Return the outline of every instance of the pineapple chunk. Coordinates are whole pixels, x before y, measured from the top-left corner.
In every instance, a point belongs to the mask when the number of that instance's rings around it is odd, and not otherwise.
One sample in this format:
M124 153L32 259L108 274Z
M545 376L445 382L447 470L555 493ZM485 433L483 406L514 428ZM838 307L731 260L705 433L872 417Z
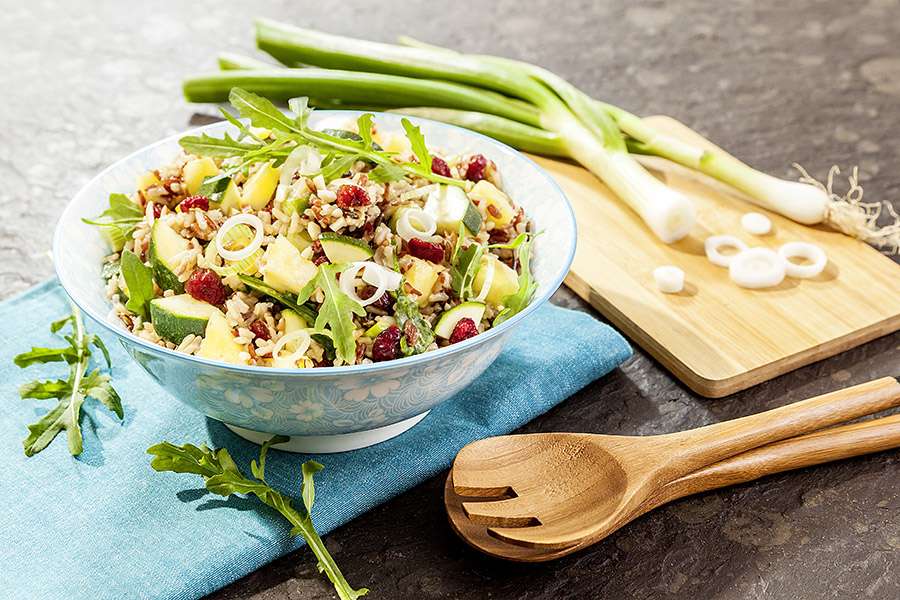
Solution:
M431 294L431 291L439 276L440 267L428 261L414 257L411 267L405 273L406 282L414 288L420 295L418 299L418 303L421 307L428 303L428 299Z
M515 214L512 204L508 196L503 192L496 188L493 184L486 180L480 180L472 189L468 194L470 198L478 203L485 211L488 219L492 221L498 226L505 226L512 222Z
M136 183L138 191L143 192L150 188L161 184L161 182L154 171L148 171L138 176Z
M517 292L519 288L518 275L515 270L511 268L493 255L484 255L481 260L480 267L473 282L473 291L476 295L480 294L489 270L488 261L493 261L494 272L490 287L485 297L485 301L494 306L501 306L505 298Z
M279 182L280 173L280 169L273 167L271 163L267 163L261 167L244 183L241 195L241 200L240 205L243 207L249 207L255 210L261 210L270 202Z
M242 204L242 199L241 194L233 179L231 180L222 196L222 197L219 207L223 213L227 216L231 210L239 208Z
M274 242L268 246L264 255L265 266L263 279L264 283L281 292L299 293L308 282L315 277L317 270L316 266L310 261L301 257L300 251L284 236L278 236Z
M188 161L183 168L183 179L189 195L193 195L197 194L204 180L208 177L216 176L220 171L214 160L208 157Z
M217 311L210 316L205 331L205 336L196 355L202 357L234 364L247 364L247 361L240 356L244 351L244 347L236 342L231 329L222 311Z

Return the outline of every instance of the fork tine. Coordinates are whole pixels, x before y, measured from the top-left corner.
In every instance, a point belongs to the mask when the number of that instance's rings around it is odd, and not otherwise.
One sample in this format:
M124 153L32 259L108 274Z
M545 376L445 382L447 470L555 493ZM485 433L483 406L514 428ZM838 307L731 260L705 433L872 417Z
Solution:
M520 497L502 500L482 502L464 502L462 506L469 519L476 523L489 526L510 527L526 527L540 524L540 520L529 511L530 502Z
M505 527L489 527L487 531L489 535L504 542L520 546L550 550L570 548L573 544L581 539L577 533L573 536L572 532L560 531L553 527L539 523L531 526Z
M458 495L469 497L490 497L509 496L512 484L516 486L530 483L529 479L523 479L522 472L531 472L526 463L535 460L540 451L527 435L492 437L471 443L461 450L454 461L452 470L454 489Z

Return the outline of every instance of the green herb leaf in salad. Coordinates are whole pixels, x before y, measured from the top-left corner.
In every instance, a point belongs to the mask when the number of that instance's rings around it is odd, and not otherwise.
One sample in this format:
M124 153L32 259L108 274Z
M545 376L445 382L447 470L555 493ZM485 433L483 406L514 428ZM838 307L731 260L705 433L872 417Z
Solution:
M102 213L93 220L83 218L82 221L87 224L102 227L113 250L119 251L130 238L136 226L143 218L143 213L140 207L130 199L127 195L119 193L112 193L109 197L109 208Z
M151 268L146 266L135 253L126 250L121 255L121 272L124 279L128 294L128 300L125 306L130 311L146 319L148 315L148 304L155 296L154 285Z
M531 248L533 241L533 236L526 234L522 234L514 240L519 271L518 281L519 285L518 290L503 300L504 309L496 316L493 322L493 327L498 325L524 309L529 304L537 289L538 285L530 269ZM519 241L522 236L527 237Z
M484 249L480 244L473 243L463 248L466 237L466 232L463 224L460 224L457 240L451 258L451 266L450 270L451 280L451 287L460 300L465 301L473 296L472 286L480 268Z
M229 158L237 156L242 156L248 152L259 148L259 144L235 140L227 133L221 138L217 138L204 133L199 136L186 136L180 139L179 143L186 152L200 156L206 156L216 158Z
M314 323L318 316L316 310L308 305L299 302L289 294L278 291L264 283L261 279L247 275L239 274L238 277L247 287L271 298L277 301L285 307L294 311L305 320L309 323Z
M19 390L22 399L58 399L57 405L45 414L36 422L28 425L29 434L23 441L25 455L30 457L47 447L57 434L64 430L67 434L69 451L74 457L82 452L83 442L80 427L81 408L86 398L91 397L102 403L121 420L124 415L120 398L112 386L109 376L100 372L99 368L89 372L92 346L101 350L107 365L111 367L109 354L101 339L95 335L86 333L80 313L73 305L72 314L51 324L51 332L57 333L68 324L72 327L72 333L63 337L69 345L57 348L33 347L30 351L18 355L13 359L16 365L23 368L33 365L54 362L66 362L69 366L69 374L66 379L38 380L23 384Z
M409 356L422 353L434 342L435 336L432 328L428 321L421 315L418 305L415 299L404 292L405 281L397 289L395 307L395 317L401 333L400 344L401 351L404 356Z
M280 513L292 526L291 534L303 537L317 558L319 570L329 578L341 600L354 600L368 593L366 588L356 590L348 583L316 531L311 515L315 494L313 476L324 467L315 461L307 461L301 467L302 478L301 491L302 506L294 508L292 499L269 486L265 479L266 456L271 446L286 441L287 437L275 436L262 445L258 462L253 460L250 466L253 479L246 477L226 449L211 450L206 445L196 446L190 443L179 446L166 442L155 445L146 451L153 456L151 466L155 471L196 474L203 477L207 489L212 493L225 497L235 494L254 496L263 503Z
M348 365L356 362L356 341L353 335L354 329L353 315L365 316L365 310L360 304L349 297L340 289L337 277L340 272L345 269L346 265L324 263L318 267L317 275L298 293L298 303L304 303L310 298L317 288L322 290L324 298L315 321L315 329L319 332L328 332L333 342L336 357Z

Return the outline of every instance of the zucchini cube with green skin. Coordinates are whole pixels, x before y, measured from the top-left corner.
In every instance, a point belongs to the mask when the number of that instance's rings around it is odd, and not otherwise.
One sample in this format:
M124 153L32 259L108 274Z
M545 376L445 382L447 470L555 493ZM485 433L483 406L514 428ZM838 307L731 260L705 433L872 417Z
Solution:
M210 317L216 313L222 314L220 309L208 303L197 300L187 294L183 294L167 297L155 298L150 301L150 317L156 332L161 338L179 345L184 338L191 334L203 337Z
M482 257L480 266L473 283L473 293L479 295L485 282L489 270L488 261L493 261L494 267L494 274L488 291L485 297L485 301L494 306L501 306L505 298L517 292L519 288L518 275L516 271L501 261L491 253Z
M319 241L326 256L331 263L349 263L368 260L375 254L371 248L368 243L360 239L349 237L330 232L320 234Z
M177 294L184 293L184 286L175 273L176 256L190 249L191 245L189 241L181 236L166 224L158 220L154 223L151 233L149 249L149 256L154 280L159 287L165 290L172 290Z
M234 364L247 364L247 361L240 355L245 351L245 347L236 342L231 328L222 312L218 311L210 316L205 331L204 338L196 355L202 357Z
M312 262L302 257L300 251L286 237L279 235L274 242L267 247L263 258L265 265L263 279L264 283L280 292L299 293L308 282L316 276L317 268Z
M438 190L429 194L423 210L435 219L438 231L444 233L458 233L460 224L463 224L470 233L477 234L481 227L483 219L481 214L463 190L457 186L441 185Z
M460 304L444 312L437 322L434 328L434 333L439 337L446 339L450 339L455 328L459 321L465 318L471 318L477 327L480 324L486 308L484 303L473 301L460 303Z

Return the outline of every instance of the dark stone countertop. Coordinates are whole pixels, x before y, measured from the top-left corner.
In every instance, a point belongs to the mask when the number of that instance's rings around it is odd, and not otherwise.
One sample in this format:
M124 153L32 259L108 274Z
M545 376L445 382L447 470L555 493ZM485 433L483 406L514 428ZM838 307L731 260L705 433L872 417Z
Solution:
M496 53L538 62L588 90L641 114L665 112L685 121L749 162L782 176L796 160L821 177L831 164L860 165L869 198L900 197L900 48L900 1L766 2L547 2L527 0L392 3L234 2L69 2L1 0L0 5L0 88L5 96L0 109L0 206L6 216L0 224L0 288L6 297L52 274L46 252L56 217L72 193L101 168L139 147L187 127L192 114L201 110L182 101L178 82L187 73L213 67L215 51L252 49L251 17L262 14L346 34L389 40L400 33L465 50ZM792 473L674 503L649 515L578 555L545 565L523 566L485 559L457 540L446 525L441 502L442 477L429 481L329 535L326 543L353 583L369 585L375 598L483 599L488 598L899 598L900 503L897 453L888 453ZM529 431L574 430L628 434L668 432L752 413L833 389L900 372L900 335L894 334L728 398L707 401L692 394L643 353L525 428ZM214 598L332 598L330 587L317 573L311 555L304 550L279 560L216 594ZM590 311L564 288L554 298L558 303Z

